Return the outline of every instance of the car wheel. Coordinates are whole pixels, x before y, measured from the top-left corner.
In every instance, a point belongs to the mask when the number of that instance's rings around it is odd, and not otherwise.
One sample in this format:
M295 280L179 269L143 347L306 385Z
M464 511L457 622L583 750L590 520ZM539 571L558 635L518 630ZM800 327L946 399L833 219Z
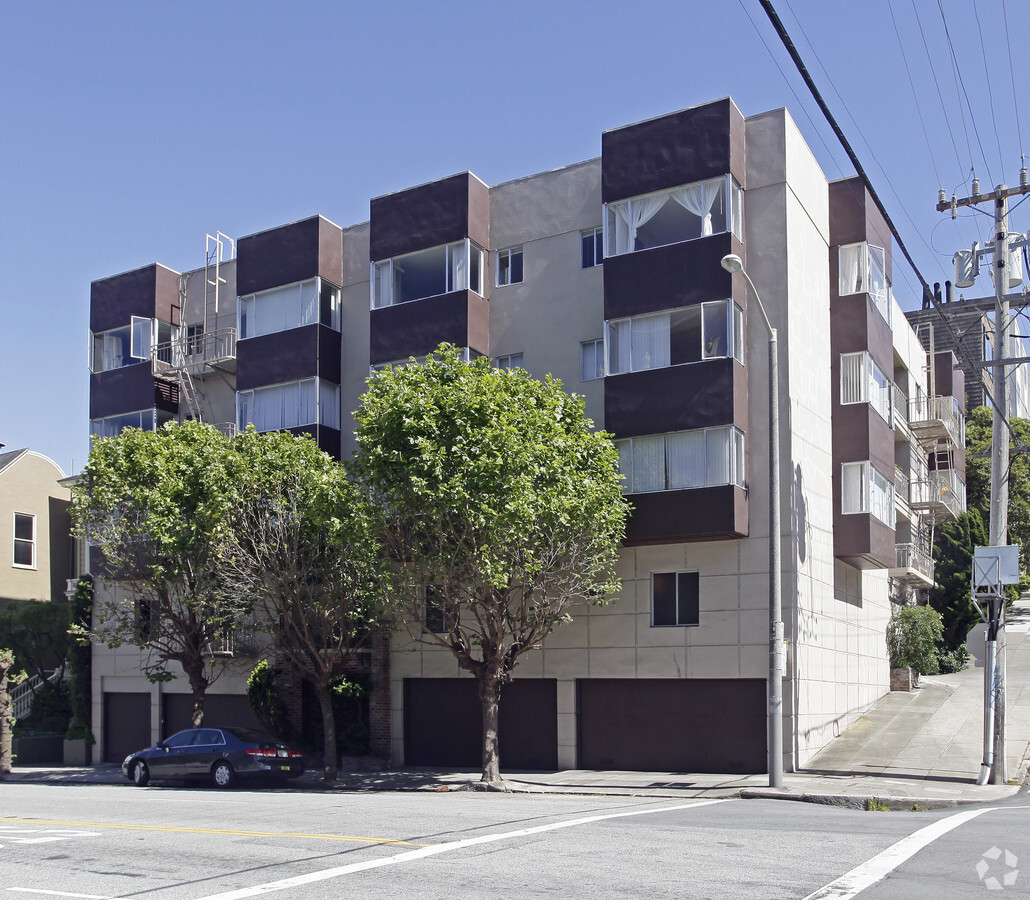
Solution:
M132 781L136 786L143 787L147 785L150 777L148 768L142 760L136 760L132 766L131 773Z
M216 763L211 770L211 775L214 785L219 788L228 788L235 784L236 778L234 770L230 763L224 760Z

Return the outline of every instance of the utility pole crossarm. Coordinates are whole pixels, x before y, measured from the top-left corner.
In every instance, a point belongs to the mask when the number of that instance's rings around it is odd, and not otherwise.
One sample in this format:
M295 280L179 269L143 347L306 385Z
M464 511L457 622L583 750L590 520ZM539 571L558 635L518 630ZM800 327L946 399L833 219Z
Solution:
M1030 193L1030 185L1021 185L1016 187L1000 189L987 194L976 194L967 198L958 198L953 196L951 200L945 200L939 201L936 207L937 211L943 212L960 207L966 207L1019 195Z

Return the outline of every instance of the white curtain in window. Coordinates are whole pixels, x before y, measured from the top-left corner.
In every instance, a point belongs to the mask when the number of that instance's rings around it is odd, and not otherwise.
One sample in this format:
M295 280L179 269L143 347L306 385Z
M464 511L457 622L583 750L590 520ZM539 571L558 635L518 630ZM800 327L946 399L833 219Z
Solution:
M618 453L618 457L619 472L622 477L622 487L623 493L632 493L633 489L632 468L632 442L627 440L613 442Z
M448 245L449 265L449 274L450 282L447 286L447 291L455 291L469 288L466 273L466 257L465 242Z
M841 354L841 404L848 404L860 403L868 401L867 392L867 368L869 356L866 352Z
M670 366L670 319L669 314L632 318L632 339L631 362L633 371Z
M669 489L679 489L703 487L706 481L705 436L703 431L667 434L668 485Z
M666 488L665 469L665 436L634 438L632 442L633 468L633 492L661 491Z
M631 319L623 319L609 322L607 327L608 341L608 365L610 374L619 374L631 371Z
M671 196L682 206L701 219L701 236L707 236L713 234L711 209L715 201L719 196L725 184L725 179L717 179L686 186L671 192Z
M667 194L655 195L635 198L610 205L610 209L615 212L615 253L620 254L635 251L635 243L638 229L655 216L669 198Z
M867 512L867 474L868 463L863 462L845 463L842 467L842 513L860 513Z
M121 367L124 361L123 351L124 349L124 341L120 334L105 334L103 341L103 370L108 370Z
M300 311L296 325L299 326L312 324L318 321L318 301L317 280L311 279L300 284Z
M865 244L853 244L839 247L839 295L843 296L863 291L864 273Z
M730 428L719 428L717 429L709 429L705 432L706 438L706 471L708 485L723 485L731 483L730 474Z

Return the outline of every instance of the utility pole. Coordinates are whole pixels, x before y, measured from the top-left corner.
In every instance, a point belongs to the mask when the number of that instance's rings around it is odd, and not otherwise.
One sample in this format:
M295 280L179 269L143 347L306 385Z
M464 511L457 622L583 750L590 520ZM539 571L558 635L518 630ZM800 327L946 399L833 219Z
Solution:
M1009 260L1010 246L1008 212L1008 197L1030 192L1026 167L1020 172L1020 187L1010 189L1002 183L992 193L980 195L978 179L974 179L972 197L947 201L941 190L937 211L951 211L953 219L958 207L993 201L995 225L994 239L990 248L979 252L975 244L967 257L969 268L962 282L956 265L956 284L969 287L978 269L979 255L992 253L995 296L995 332L992 380L994 397L992 429L991 478L989 541L992 548L1008 545L1009 466L1008 399L1006 365L1012 364L1009 354ZM990 708L993 700L993 753L989 752L990 737L985 733L985 768L992 760L991 771L993 784L1004 784L1007 780L1007 766L1005 750L1005 604L1003 600L988 604L988 657L985 661L985 722L991 722Z

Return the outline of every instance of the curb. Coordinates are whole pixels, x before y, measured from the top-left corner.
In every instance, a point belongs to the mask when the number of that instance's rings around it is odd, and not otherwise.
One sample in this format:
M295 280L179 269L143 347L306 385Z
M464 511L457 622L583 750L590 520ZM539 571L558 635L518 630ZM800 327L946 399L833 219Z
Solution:
M884 807L891 811L921 811L954 807L964 805L991 802L986 799L960 798L954 799L905 797L869 795L816 793L791 793L772 790L745 789L740 792L741 799L769 799L811 803L846 808L864 810L874 804ZM1016 786L1012 787L1013 796L1020 789Z

